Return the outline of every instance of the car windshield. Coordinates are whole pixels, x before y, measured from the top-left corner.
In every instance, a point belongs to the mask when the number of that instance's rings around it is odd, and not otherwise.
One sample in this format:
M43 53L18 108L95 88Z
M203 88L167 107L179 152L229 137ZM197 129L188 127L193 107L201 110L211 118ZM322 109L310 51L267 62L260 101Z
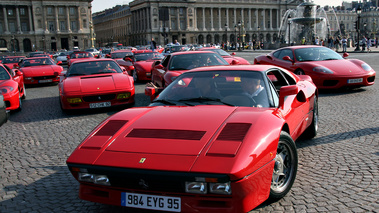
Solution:
M187 46L177 45L175 46L171 46L171 53L175 52L186 51L188 50L188 47Z
M70 58L74 59L75 58L93 58L93 55L91 53L87 53L88 52L84 53L74 53L70 55Z
M62 52L57 56L65 56L69 55L69 52Z
M9 74L4 67L0 66L0 80L7 80L11 79L11 78ZM0 95L2 92L0 88L0 90Z
M160 54L156 52L150 52L148 53L135 53L134 55L135 61L143 61L155 59L153 60L159 60L163 58L164 57Z
M210 66L225 65L229 65L221 56L215 53L195 53L193 54L185 54L173 55L170 61L169 66L169 70L188 70L199 67Z
M213 49L207 49L207 51L211 51L216 53L220 55L221 56L230 56L230 54L225 51L221 49L215 48L211 48Z
M117 63L113 61L108 60L106 61L94 61L86 62L74 63L72 64L67 72L67 77L74 76L92 75L96 74L117 73L122 73L121 69Z
M131 56L134 54L131 52L114 52L111 54L111 58L113 59L118 58L124 58L126 56Z
M181 75L162 92L153 102L150 106L167 105L184 105L188 106L201 105L217 105L263 107L270 107L268 96L267 87L263 78L263 74L260 72L231 70L231 71L188 72Z
M319 47L312 47L310 48L302 48L296 49L294 50L295 56L297 61L315 61L334 60L338 60L343 59L341 55L340 55L334 51L328 48L323 47L317 48Z
M24 59L20 64L21 67L40 66L49 65L54 65L55 63L49 58L31 58L29 59Z
M14 58L4 58L2 61L3 64L8 63L18 63L19 62L24 58L20 57L16 57Z

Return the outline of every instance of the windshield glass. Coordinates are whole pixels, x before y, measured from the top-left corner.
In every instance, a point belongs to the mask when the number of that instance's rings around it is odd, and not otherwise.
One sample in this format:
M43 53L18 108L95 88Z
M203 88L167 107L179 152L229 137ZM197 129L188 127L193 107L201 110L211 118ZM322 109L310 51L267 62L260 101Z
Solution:
M169 70L188 70L199 67L210 66L225 65L229 65L220 55L213 53L195 53L193 54L185 54L173 55L170 61L169 68Z
M126 56L131 56L134 54L131 52L113 52L112 54L111 52L111 57L112 59L119 58L124 58Z
M72 59L79 58L93 58L93 55L91 53L85 52L83 53L74 53L70 55L71 60Z
M232 71L220 71L198 72L188 72L181 75L172 83L153 101L152 106L161 105L218 105L239 106L262 107L268 107L270 106L268 98L267 87L263 78L263 74L259 72L249 71L240 71L234 70Z
M134 54L135 61L140 61L153 60L151 59L155 60L159 60L164 58L163 57L160 53L156 52L151 52L149 53L138 53Z
M340 55L334 51L328 48L320 47L322 48L313 47L315 48L304 48L296 49L294 50L295 56L297 61L315 61L334 60L338 60L343 59L341 55Z
M29 59L24 59L20 64L21 67L40 66L49 65L54 65L55 63L49 58L31 58Z
M7 69L4 69L1 65L0 67L0 80L7 80L11 79L10 75L9 74L6 70ZM0 89L0 93L1 95L1 91Z
M4 58L2 61L3 64L8 63L18 63L19 62L24 58L20 57L16 57L14 58Z
M117 63L113 61L108 60L106 61L94 61L88 62L74 63L72 64L67 72L67 77L74 76L92 75L94 74L115 73L122 73L121 69Z
M223 50L221 49L215 48L213 49L207 49L207 51L211 51L216 53L220 55L221 56L230 56L230 54Z

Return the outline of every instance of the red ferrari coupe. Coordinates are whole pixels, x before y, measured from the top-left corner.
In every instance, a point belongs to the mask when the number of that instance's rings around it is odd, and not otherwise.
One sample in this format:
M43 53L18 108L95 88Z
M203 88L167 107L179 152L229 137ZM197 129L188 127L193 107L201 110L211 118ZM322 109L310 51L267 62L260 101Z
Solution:
M369 86L374 84L376 73L368 64L363 61L356 59L345 59L348 55L348 53L344 53L343 57L331 49L325 47L310 45L303 45L299 46L294 46L282 48L274 51L269 54L256 57L253 64L269 64L279 66L287 69L299 75L310 75L313 81L319 89L338 89L344 87L356 87Z
M20 62L16 68L19 68L22 72L24 76L24 83L27 84L39 84L46 83L59 82L59 76L63 69L61 66L58 66L63 62L59 61L56 64L51 58L45 57L32 57L30 58L26 58Z
M167 55L165 57L162 61L157 61L153 63L152 74L151 81L152 79L153 84L159 87L165 87L169 85L175 78L181 74L191 69L199 67L208 66L229 65L229 63L219 55L211 51L184 51L182 52L178 52Z
M205 47L198 50L203 51L211 51L216 53L223 57L229 64L247 65L251 64L245 59L244 58L235 56L237 54L234 52L231 54L230 54L222 49L213 47Z
M150 81L151 79L153 63L157 61L161 61L164 57L163 55L158 52L153 51L149 50L136 50L134 53L133 60L133 64L135 69L132 71L132 75L135 82L140 81Z
M248 212L269 198L276 199L284 197L291 188L296 176L298 165L297 149L294 142L301 134L310 138L316 136L318 125L318 92L310 77L305 75L297 76L279 67L263 65L242 65L240 66L223 66L198 68L184 73L159 94L150 106L127 109L111 116L94 129L74 151L67 161L69 169L80 184L79 195L81 199L107 204L169 212L233 212ZM156 87L146 87L145 93L155 97Z
M134 104L135 89L133 80L113 59L103 59L93 60L89 59L85 60L83 59L72 64L68 71L62 72L59 84L59 90L60 102L62 110L67 110L89 108L98 108L115 106L119 105Z
M111 58L117 62L120 66L125 68L125 69L129 75L133 75L133 73L135 68L133 64L133 53L131 50L127 49L121 49L123 50L119 50L112 52L110 58Z
M0 94L2 94L3 95L6 107L6 110L21 110L22 106L21 98L22 99L26 98L25 84L24 86L23 73L20 71L15 69L13 70L6 66L0 64Z

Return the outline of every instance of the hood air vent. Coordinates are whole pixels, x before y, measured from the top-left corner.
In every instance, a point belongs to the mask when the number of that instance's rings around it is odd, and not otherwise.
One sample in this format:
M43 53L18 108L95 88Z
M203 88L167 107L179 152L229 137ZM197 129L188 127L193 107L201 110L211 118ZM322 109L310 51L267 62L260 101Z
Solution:
M201 131L181 130L177 130L157 129L134 129L125 137L146 138L167 139L189 140L201 140L201 139L206 132L205 131Z
M228 123L223 129L219 136L218 136L217 140L236 141L240 141L242 142L251 125L251 123Z

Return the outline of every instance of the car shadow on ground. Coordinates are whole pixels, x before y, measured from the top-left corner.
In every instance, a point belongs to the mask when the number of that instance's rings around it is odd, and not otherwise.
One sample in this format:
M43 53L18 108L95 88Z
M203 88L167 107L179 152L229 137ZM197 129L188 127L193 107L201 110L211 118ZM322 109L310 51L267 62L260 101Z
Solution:
M360 88L343 88L335 90L331 90L321 89L319 91L319 96L322 97L340 96L346 95L349 94L355 94L368 91L367 90L367 88L362 87Z

